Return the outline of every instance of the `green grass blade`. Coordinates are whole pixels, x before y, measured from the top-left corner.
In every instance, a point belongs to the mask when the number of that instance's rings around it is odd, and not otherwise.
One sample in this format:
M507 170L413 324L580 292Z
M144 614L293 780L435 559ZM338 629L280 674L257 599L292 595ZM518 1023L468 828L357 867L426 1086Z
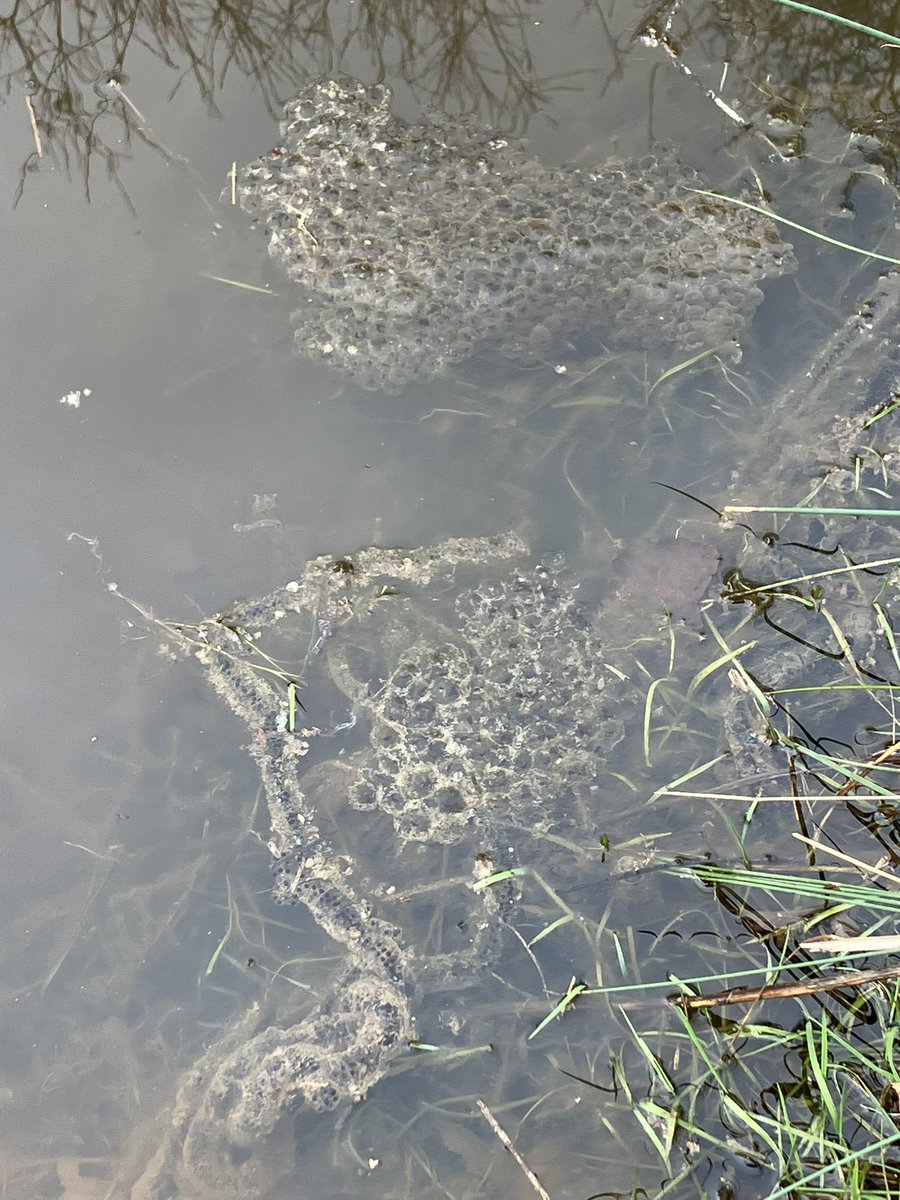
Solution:
M756 588L756 592L766 592L782 590L795 585L801 585L816 580L841 574L851 574L858 571L865 571L897 566L900 562L900 558L891 557L841 566L807 574L802 576L779 580L770 584L763 584Z
M725 348L724 346L717 346L697 353L692 357L668 368L660 374L647 393L648 399L663 382L684 370L688 369L703 359Z
M775 222L786 226L837 248L846 250L865 258L886 263L890 265L900 266L900 259L891 257L832 238L820 232L786 218L765 207L747 201L710 190L692 188L688 190L753 211L766 217Z
M827 1074L829 1059L828 1032L827 1020L824 1015L817 1028L812 1021L806 1023L805 1036L807 1048L807 1061L812 1072L819 1094L819 1098L832 1123L833 1128L840 1129L841 1124L828 1081Z
M641 1126L665 1166L669 1167L669 1158L667 1150L657 1134L654 1127L638 1105L633 1110L634 1116ZM654 1111L653 1115L656 1120L661 1120L660 1114ZM663 1112L662 1119L666 1118L668 1114Z
M648 803L653 803L661 797L679 789L682 784L689 782L729 757L729 752L724 752L693 768L688 772L656 790L648 799Z
M545 1028L552 1021L568 1009L583 992L587 991L587 984L580 982L572 985L568 988L566 993L546 1016L542 1020L528 1036L527 1040L531 1040Z
M709 675L734 662L737 658L757 645L757 640L744 644L734 649L730 649L724 654L714 660L699 671L692 679L687 690L687 699L691 698L697 689Z
M855 31L880 39L889 45L900 46L900 38L843 16L802 3L797 0L771 0L773 2L806 14L816 16L844 26Z
M534 946L557 929L571 922L574 918L573 914L564 914L539 931L528 943L530 947Z
M900 913L900 894L877 887L822 880L815 878L767 872L761 869L725 868L699 863L691 866L667 868L668 873L683 877L695 877L706 883L721 884L791 894L798 898L812 899L847 907L865 906L882 913Z
M516 867L501 870L471 884L472 891L478 892L496 884L527 875L531 869L527 867Z

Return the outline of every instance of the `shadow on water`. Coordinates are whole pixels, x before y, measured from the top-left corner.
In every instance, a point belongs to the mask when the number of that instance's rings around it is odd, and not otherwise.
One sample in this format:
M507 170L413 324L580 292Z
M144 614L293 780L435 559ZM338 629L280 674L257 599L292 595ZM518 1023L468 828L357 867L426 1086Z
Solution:
M10 608L20 628L4 693L4 915L13 936L2 954L4 1194L38 1200L171 1200L174 1173L132 1192L171 1134L174 1099L190 1068L258 1003L264 1020L303 1021L329 995L344 955L303 907L277 907L270 894L270 812L244 748L249 731L207 691L199 664L150 617L120 610L120 642L104 586L126 570L129 591L188 622L296 576L316 553L353 554L365 543L433 545L448 537L520 528L543 557L566 551L577 594L595 626L622 725L570 812L550 771L545 814L507 808L497 823L525 869L499 952L451 987L414 986L417 1050L400 1054L363 1104L296 1119L304 1195L527 1196L530 1187L474 1104L483 1098L553 1198L654 1193L665 1175L632 1108L665 1092L631 1030L673 1021L661 1002L592 995L554 1006L588 986L685 976L735 950L736 932L691 882L662 870L680 857L732 848L736 821L723 805L678 795L693 770L727 788L735 774L784 776L713 659L750 640L749 674L775 687L774 659L825 675L837 659L815 654L829 631L791 620L800 606L817 622L816 594L783 588L772 605L753 602L761 586L821 569L811 550L836 538L854 556L895 554L895 540L849 519L794 519L774 546L652 486L657 478L721 507L738 477L746 501L803 494L811 470L852 496L855 470L888 495L895 479L873 445L832 438L830 394L815 413L802 403L816 346L872 287L877 267L794 238L800 272L774 284L744 343L744 362L713 359L661 378L678 360L604 351L605 334L563 341L562 356L479 359L397 396L369 396L289 356L286 322L294 303L254 235L201 197L217 194L233 156L245 162L276 138L273 116L310 76L342 71L391 84L401 113L476 111L504 132L529 130L542 157L641 157L658 135L677 141L715 187L750 185L753 170L798 220L889 253L897 177L896 70L877 43L759 1L621 10L615 3L248 3L241 5L18 5L0 20L7 121L19 105L8 234L27 227L37 252L11 272L6 338L15 360L4 418L23 459L8 470ZM320 728L302 768L314 771L328 846L405 944L434 957L459 950L480 921L467 883L486 828L476 821L459 842L398 843L395 812L362 812L321 780L365 762L378 696L351 697L321 660L285 711ZM678 1195L763 1195L767 1178L727 1152L728 1130L706 1111L719 1145ZM455 582L410 602L406 639L461 650L449 613ZM398 651L376 619L354 628L346 658L384 685ZM250 281L283 297L211 292L200 272ZM100 534L103 569L86 553L62 557L65 534ZM273 1141L271 1200L297 1194ZM58 174L82 180L92 211L80 221ZM850 626L861 598L849 589L829 594L833 612ZM78 408L55 400L84 386L80 365L98 374ZM784 826L772 815L764 829L771 855L783 854ZM886 27L891 5L870 4L855 18ZM736 121L693 86L685 70L727 102ZM264 647L302 661L310 642Z

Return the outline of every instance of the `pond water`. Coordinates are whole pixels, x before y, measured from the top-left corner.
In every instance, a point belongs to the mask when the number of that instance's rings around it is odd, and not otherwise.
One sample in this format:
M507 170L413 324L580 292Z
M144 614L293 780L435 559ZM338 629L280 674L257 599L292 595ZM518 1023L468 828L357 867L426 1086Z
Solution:
M651 583L618 580L612 564L624 546L685 531L710 547L698 555L708 574L723 551L712 516L656 481L722 505L735 472L747 491L777 463L766 416L876 281L878 264L793 233L797 272L764 283L765 299L742 338L743 361L715 360L655 381L685 354L605 353L602 336L555 344L553 357L481 358L388 394L366 389L290 352L295 291L244 214L219 199L231 165L251 162L276 143L279 108L310 76L342 74L391 85L399 118L473 111L549 165L642 157L667 140L711 187L736 196L758 177L776 210L839 239L896 256L898 67L883 48L762 2L641 7L609 0L268 5L242 7L50 4L0 21L6 96L0 114L4 316L2 595L8 618L0 760L4 781L2 1124L1 1196L74 1200L126 1195L159 1143L183 1073L251 1003L304 1007L337 974L341 957L302 908L277 908L269 896L268 822L244 727L216 699L197 664L160 653L159 629L108 591L109 582L162 617L194 623L244 597L269 593L318 555L349 556L370 545L416 547L516 530L541 558L564 552L587 605L611 613L609 664L635 678L668 677L677 691L710 659L691 617L705 583L688 580L668 607L679 617L673 666L667 634L646 638L625 620ZM531 950L524 945L562 912L536 882L526 885L504 947L472 987L420 999L416 1032L442 1052L407 1057L340 1123L331 1113L301 1120L299 1179L276 1184L271 1196L529 1196L530 1186L473 1105L483 1097L555 1199L656 1188L661 1172L638 1126L612 1095L573 1082L564 1071L605 1086L635 1016L595 998L531 1039L527 1037L575 977L615 982L638 975L677 911L700 929L709 920L689 883L625 869L666 853L721 849L729 834L716 809L646 804L657 789L715 751L722 734L708 712L678 748L644 763L640 706L626 714L637 733L604 765L589 847L529 860L578 918ZM376 886L468 872L463 849L443 846L404 859L377 824L359 871ZM467 912L457 892L445 905L413 906L406 935L435 947ZM338 802L329 839L339 853L360 858L353 813ZM854 18L888 29L892 4L852 5ZM347 720L346 698L320 678L333 728ZM683 945L655 972L690 970ZM740 126L705 93L710 89L740 111ZM658 40L668 25L685 74ZM365 735L357 728L338 749L357 752Z

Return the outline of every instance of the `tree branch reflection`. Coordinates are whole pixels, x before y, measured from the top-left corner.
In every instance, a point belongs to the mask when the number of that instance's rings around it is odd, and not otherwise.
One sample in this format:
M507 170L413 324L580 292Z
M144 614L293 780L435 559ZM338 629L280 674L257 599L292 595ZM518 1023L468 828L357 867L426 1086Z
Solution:
M870 36L851 31L824 18L802 14L767 0L709 0L701 5L684 6L679 0L665 0L646 6L636 33L664 39L674 59L698 71L704 60L728 69L726 92L739 97L741 118L761 130L772 125L774 141L788 158L802 156L805 149L805 126L814 115L825 114L849 133L867 135L876 141L871 157L897 182L900 150L900 75L897 52ZM896 7L894 0L859 0L851 7L854 20L895 33ZM719 79L698 80L706 88L715 88ZM819 7L841 9L840 4Z
M110 85L120 84L127 100L129 58L148 52L172 73L171 100L187 83L213 111L224 81L236 72L258 85L272 116L304 80L312 74L361 73L369 80L402 79L426 107L477 112L500 128L522 133L530 116L573 79L542 76L529 41L536 22L551 22L558 13L546 0L358 0L353 4L331 0L97 0L14 0L9 14L0 18L0 95L24 91L30 99L37 132L35 150L22 165L19 194L46 152L71 174L80 174L87 195L98 169L126 195L119 175L138 138L177 160ZM900 77L888 52L875 41L762 0L706 0L688 7L675 0L647 4L617 46L604 21L605 0L581 0L581 16L592 20L591 36L604 35L619 65L635 39L647 29L664 30L677 58L730 65L729 90L741 90L742 115L759 124L770 118L797 126L797 154L803 151L803 124L815 112L828 112L842 127L877 138L881 162L896 178L900 127ZM893 0L861 0L854 14L867 23L886 27L893 15Z
M234 71L257 83L274 117L283 102L309 74L341 72L350 58L358 69L361 55L369 60L369 78L401 77L427 104L479 111L506 129L521 129L560 81L540 76L527 38L538 17L547 13L540 0L361 0L353 6L329 0L129 0L101 0L95 7L81 2L16 0L10 13L0 19L0 60L6 65L0 83L5 96L23 88L30 99L39 136L35 150L22 166L19 196L29 174L39 168L42 148L58 160L70 175L80 173L87 196L98 165L124 194L119 169L132 155L136 135L172 156L128 105L128 57L145 50L173 72L169 100L188 82L214 112L217 94ZM600 0L583 0L584 13L595 11Z

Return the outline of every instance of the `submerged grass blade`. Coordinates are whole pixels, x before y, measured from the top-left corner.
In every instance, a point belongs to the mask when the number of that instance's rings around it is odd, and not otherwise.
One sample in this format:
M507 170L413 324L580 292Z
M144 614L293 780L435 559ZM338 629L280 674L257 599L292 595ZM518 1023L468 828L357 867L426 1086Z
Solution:
M844 789L850 784L886 799L892 800L896 799L896 790L879 784L872 778L871 774L865 775L863 771L872 772L872 763L857 763L821 753L788 737L781 736L778 743L804 758L819 764L826 769L832 771L844 781L839 786L835 780L831 781L834 786Z
M721 1101L725 1109L760 1141L766 1144L771 1152L778 1158L783 1158L782 1150L777 1140L769 1133L760 1117L751 1113L747 1107L737 1102L733 1096L723 1091L721 1095Z
M876 613L879 627L888 643L895 666L900 672L900 655L893 629L891 625L889 615L882 605L877 600L873 602L873 607Z
M634 1042L644 1059L647 1066L661 1087L673 1098L677 1095L677 1089L673 1080L663 1065L659 1057L651 1048L646 1040L636 1028L624 1009L620 1008L620 1016L629 1029Z
M473 891L478 892L496 884L529 874L529 867L515 867L501 870L475 882L470 885Z
M739 656L752 649L758 644L755 640L744 644L734 649L730 649L724 654L702 668L692 679L687 690L687 697L690 698L706 678L722 667L734 663Z
M204 974L208 978L212 973L233 931L235 909L230 878L226 877L228 919L226 928L212 954L206 966Z
M648 399L663 382L681 372L688 369L705 358L718 352L724 346L717 346L702 351L687 359L664 370L648 390L647 395Z
M648 799L648 803L653 803L661 797L670 794L679 789L681 784L689 782L729 757L729 752L726 751L705 762L700 764L681 776L673 780L668 784L657 789ZM745 797L749 800L753 797Z
M894 567L900 564L900 558L894 557L846 565L787 579L779 580L769 584L762 584L755 588L756 592L762 593L781 590L796 585L804 584L816 580L842 574L851 574L858 571L872 571L885 567Z
M646 695L643 722L643 747L645 764L649 767L651 763L651 757L650 740L653 704L654 696L659 687L670 681L667 677L659 677L652 681Z
M557 929L571 922L574 918L574 914L564 914L542 929L527 943L531 948L548 936Z
M866 873L883 878L895 888L897 881L896 873L885 871L876 865L866 863L820 841L813 840L794 830L792 837L808 846L818 854L824 854L854 866L860 874Z
M784 217L765 207L747 201L710 190L690 188L690 190L703 195L753 211L766 217L775 222L786 226L837 248L849 251L865 258L900 267L900 259L885 255L838 240Z
M269 288L251 284L241 281L219 276L201 271L201 276L212 281L218 282L246 290L270 296L277 296L278 294Z

